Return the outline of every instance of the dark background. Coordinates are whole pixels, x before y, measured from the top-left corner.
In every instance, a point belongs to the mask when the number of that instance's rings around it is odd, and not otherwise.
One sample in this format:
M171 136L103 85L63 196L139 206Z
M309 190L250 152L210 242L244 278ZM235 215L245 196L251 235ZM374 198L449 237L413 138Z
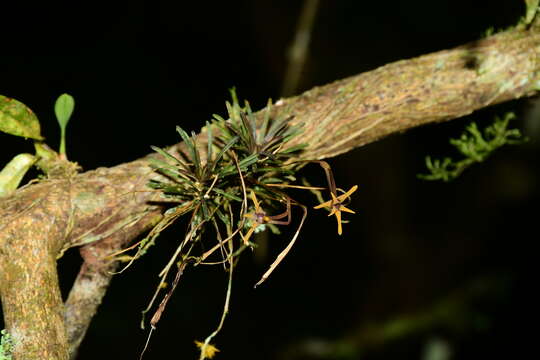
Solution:
M221 333L214 341L220 350L217 359L314 359L300 350L307 339L312 346L345 339L362 343L363 348L331 351L335 358L382 358L421 359L427 343L437 338L453 351L453 358L508 356L516 357L532 347L534 339L526 328L534 323L531 295L537 283L532 274L533 246L537 239L538 169L536 136L531 130L529 144L503 149L485 163L474 167L450 184L418 181L416 174L425 171L423 159L428 153L437 156L455 155L447 140L458 135L471 119L484 126L496 115L512 109L520 118L514 125L527 131L534 129L533 100L527 99L486 109L450 123L419 128L331 159L337 183L344 188L359 185L350 207L357 211L339 238L334 219L327 219L323 212L311 212L296 246L264 285L253 291L252 286L291 236L271 237L268 256L244 256L237 269L230 314ZM0 94L23 101L38 115L48 144L57 146L60 136L53 114L53 102L63 91L75 96L76 109L68 130L68 156L87 170L131 161L150 152L150 145L165 146L179 141L174 126L197 131L213 113L225 114L224 103L232 86L257 109L270 97L278 99L285 71L287 49L293 37L302 1L118 2L23 3L2 9L0 60ZM313 41L298 92L395 61L449 48L477 39L488 27L503 28L514 24L525 10L521 1L419 1L371 2L322 0L312 37ZM148 255L124 273L116 277L80 349L79 359L137 359L148 334L139 329L140 313L149 300L158 281L157 275L182 236L182 223L162 237ZM226 276L220 267L200 267L187 271L150 342L145 359L179 358L196 359L194 341L210 335L219 321L226 288ZM445 299L454 299L460 306L447 309L448 316L416 330L406 325L396 337L381 336L381 326L404 316L434 316L429 309ZM75 248L58 261L63 293L67 294L81 262ZM32 152L31 142L0 133L0 165L21 151ZM323 174L316 168L305 170L312 183L323 182Z

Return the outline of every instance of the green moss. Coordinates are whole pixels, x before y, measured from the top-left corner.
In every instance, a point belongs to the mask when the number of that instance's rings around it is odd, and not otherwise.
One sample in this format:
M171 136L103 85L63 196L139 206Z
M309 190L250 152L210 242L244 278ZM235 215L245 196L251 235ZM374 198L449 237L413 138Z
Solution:
M496 117L493 123L481 132L473 121L459 139L450 139L450 143L456 148L463 157L461 160L455 160L449 157L442 159L436 159L432 160L430 156L426 156L426 165L430 173L417 175L420 178L426 180L438 180L449 181L454 179L459 176L462 172L475 163L483 162L496 150L504 145L513 144L520 144L526 140L518 129L508 129L509 121L515 118L514 113L508 113L502 118Z
M1 330L0 349L0 360L12 360L13 339L12 338L10 334L4 329L5 330Z

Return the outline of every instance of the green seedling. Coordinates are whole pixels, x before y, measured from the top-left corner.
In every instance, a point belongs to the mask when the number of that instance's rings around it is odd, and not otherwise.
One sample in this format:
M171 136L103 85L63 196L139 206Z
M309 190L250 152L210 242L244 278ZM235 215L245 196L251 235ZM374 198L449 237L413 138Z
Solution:
M67 158L66 153L66 128L74 110L75 102L72 96L64 93L58 97L55 103L54 110L61 132L61 138L59 151L61 156L64 158Z

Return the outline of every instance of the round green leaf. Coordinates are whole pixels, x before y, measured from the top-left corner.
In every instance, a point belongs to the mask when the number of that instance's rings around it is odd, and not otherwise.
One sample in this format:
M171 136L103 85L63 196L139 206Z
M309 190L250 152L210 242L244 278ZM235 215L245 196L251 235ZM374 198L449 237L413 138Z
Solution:
M54 109L58 122L61 128L65 129L66 126L73 112L75 104L73 97L68 94L64 94L60 95L56 101Z
M40 140L44 139L43 138L40 133L40 126L39 121L36 116L27 106L16 100L0 95L0 131L13 135Z

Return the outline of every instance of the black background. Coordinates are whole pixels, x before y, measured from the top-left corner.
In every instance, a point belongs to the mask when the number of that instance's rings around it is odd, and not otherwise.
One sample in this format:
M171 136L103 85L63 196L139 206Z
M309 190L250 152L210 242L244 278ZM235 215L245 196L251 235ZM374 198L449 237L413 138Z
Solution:
M454 155L447 138L456 137L471 119L486 125L494 115L513 109L521 120L514 125L528 129L526 119L533 100L522 100L486 109L451 123L419 128L331 159L337 183L344 188L359 185L350 207L357 211L339 238L334 221L321 212L311 212L296 246L264 285L255 290L251 288L291 235L270 238L270 255L259 258L246 254L236 271L230 315L215 342L220 349L219 359L282 359L286 348L309 338L340 339L370 324L380 324L401 315L417 313L478 278L508 279L504 288L477 301L486 324L458 330L441 325L368 350L366 358L396 357L419 360L424 344L435 335L449 342L457 359L501 355L513 357L526 350L533 340L525 328L532 322L533 308L529 298L537 283L531 271L537 231L538 178L537 147L533 132L530 144L504 149L451 184L427 183L416 179L416 174L424 171L424 155ZM150 145L165 146L179 141L174 126L197 131L214 112L224 115L228 89L232 86L257 109L263 106L268 98L279 99L288 50L303 1L278 1L142 2L47 2L2 6L0 28L0 94L20 100L38 114L47 143L56 147L60 137L53 113L54 100L65 91L74 96L77 106L68 130L68 156L86 170L123 163L148 154ZM514 24L525 10L521 1L416 1L375 2L322 0L299 92L392 62L456 46L479 38L488 27L503 28ZM131 269L116 277L81 347L79 359L137 359L147 334L139 329L140 313L153 293L158 274L181 237L184 226L180 224L158 240L159 245ZM200 267L187 271L150 342L145 359L196 358L195 339L203 340L218 324L224 299L227 275L218 267ZM77 249L70 250L58 263L63 292L66 296L81 261ZM2 165L19 152L32 152L31 142L0 133L0 161ZM316 168L305 171L314 184L323 180L322 173Z

